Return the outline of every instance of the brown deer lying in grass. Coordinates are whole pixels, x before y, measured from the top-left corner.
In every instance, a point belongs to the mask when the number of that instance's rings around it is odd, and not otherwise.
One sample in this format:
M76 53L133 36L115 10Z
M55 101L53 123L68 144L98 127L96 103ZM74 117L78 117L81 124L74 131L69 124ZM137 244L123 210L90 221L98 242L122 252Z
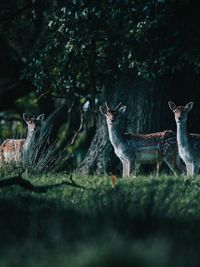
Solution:
M44 116L44 114L39 115L37 118L28 118L24 112L23 117L23 118L27 125L28 129L27 134L27 138L25 139L8 139L3 142L0 147L0 165L1 167L4 163L13 162L18 162L22 161L24 156L29 150L35 139L36 132L41 128L41 124L43 120Z
M100 106L100 111L106 118L108 129L109 134L109 138L114 148L114 151L121 161L123 166L123 177L130 176L130 168L135 167L141 164L150 164L157 163L157 174L159 173L159 169L162 162L164 161L173 172L176 176L180 171L181 166L179 160L178 151L175 132L171 131L166 131L148 134L125 133L122 122L126 106L122 106L119 104L116 108L112 109L108 107L105 102L105 107Z

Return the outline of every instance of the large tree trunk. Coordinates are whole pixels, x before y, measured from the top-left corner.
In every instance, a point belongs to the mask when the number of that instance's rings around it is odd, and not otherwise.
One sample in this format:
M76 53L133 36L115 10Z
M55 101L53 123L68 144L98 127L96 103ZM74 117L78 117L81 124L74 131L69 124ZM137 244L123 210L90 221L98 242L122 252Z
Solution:
M154 82L150 82L143 79L132 73L127 73L122 75L118 82L109 82L105 87L102 98L102 104L107 100L109 106L116 106L121 100L127 107L127 125L126 129L128 132L145 133L155 132L170 129L175 131L176 127L173 115L168 106L168 101L171 100L177 102L177 104L185 104L190 101L199 98L199 77L195 76L182 75L179 77L172 77L169 79L158 79ZM82 174L92 174L96 173L107 174L122 174L122 166L119 160L115 155L111 144L108 137L107 127L104 116L99 113L96 133L86 156L79 169ZM195 118L200 118L200 108L198 112L196 107L195 112L199 115L193 117L189 124L189 128L200 132L200 123L197 128L191 126L197 126ZM190 85L193 80L192 87Z

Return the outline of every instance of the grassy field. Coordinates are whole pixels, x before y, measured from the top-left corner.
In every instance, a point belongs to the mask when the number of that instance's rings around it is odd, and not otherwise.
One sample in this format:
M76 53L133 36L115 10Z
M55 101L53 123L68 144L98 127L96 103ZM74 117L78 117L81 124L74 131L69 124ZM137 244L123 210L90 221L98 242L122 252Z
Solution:
M16 186L12 186L0 189L0 267L17 266L42 266L96 267L167 266L200 266L200 259L199 255L200 243L200 177L195 177L185 182L183 177L161 176L157 178L153 176L138 176L137 178L117 179L117 183L113 184L111 177L85 177L74 175L73 180L79 185L83 185L85 189L65 185L51 188L45 193L38 193L30 192ZM47 185L70 181L70 177L64 174L50 174L41 176L27 177L34 185Z

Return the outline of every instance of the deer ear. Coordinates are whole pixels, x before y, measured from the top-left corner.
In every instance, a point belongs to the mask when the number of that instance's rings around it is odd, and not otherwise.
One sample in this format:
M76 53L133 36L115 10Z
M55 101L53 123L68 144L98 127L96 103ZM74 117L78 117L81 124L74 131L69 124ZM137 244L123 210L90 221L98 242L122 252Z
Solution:
M37 118L37 120L43 120L45 115L44 114L40 114Z
M173 111L176 109L176 104L171 101L169 101L168 104L170 109Z
M105 107L101 106L99 106L99 109L101 113L105 116L107 115L107 109Z
M190 111L192 108L194 103L192 102L190 102L184 107L188 110L186 111Z
M25 113L23 113L23 119L26 123L29 119Z
M118 111L123 114L124 114L126 110L126 106L123 106L119 108Z

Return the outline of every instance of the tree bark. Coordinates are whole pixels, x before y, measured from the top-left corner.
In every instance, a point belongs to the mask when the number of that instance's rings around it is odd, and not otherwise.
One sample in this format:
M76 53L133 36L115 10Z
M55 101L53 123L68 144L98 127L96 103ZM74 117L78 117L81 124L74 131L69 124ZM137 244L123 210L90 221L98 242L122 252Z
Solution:
M199 99L198 93L200 82L199 76L183 74L178 77L173 77L158 79L152 82L142 79L132 72L128 72L121 75L117 82L109 82L105 87L102 99L102 105L106 100L109 106L113 107L121 101L127 106L126 119L126 129L128 132L143 133L149 133L166 130L172 130L176 131L176 127L173 115L168 106L168 101L171 100L176 102L180 105L185 104L190 101L197 98ZM122 174L122 165L118 158L115 156L113 148L109 140L107 127L104 116L99 113L96 133L86 156L79 169L82 174ZM200 125L197 126L195 117L200 117L200 112L196 108L195 111L198 116L194 116L193 120L188 123L190 128L196 129L194 130L200 133ZM193 87L190 87L192 81Z

